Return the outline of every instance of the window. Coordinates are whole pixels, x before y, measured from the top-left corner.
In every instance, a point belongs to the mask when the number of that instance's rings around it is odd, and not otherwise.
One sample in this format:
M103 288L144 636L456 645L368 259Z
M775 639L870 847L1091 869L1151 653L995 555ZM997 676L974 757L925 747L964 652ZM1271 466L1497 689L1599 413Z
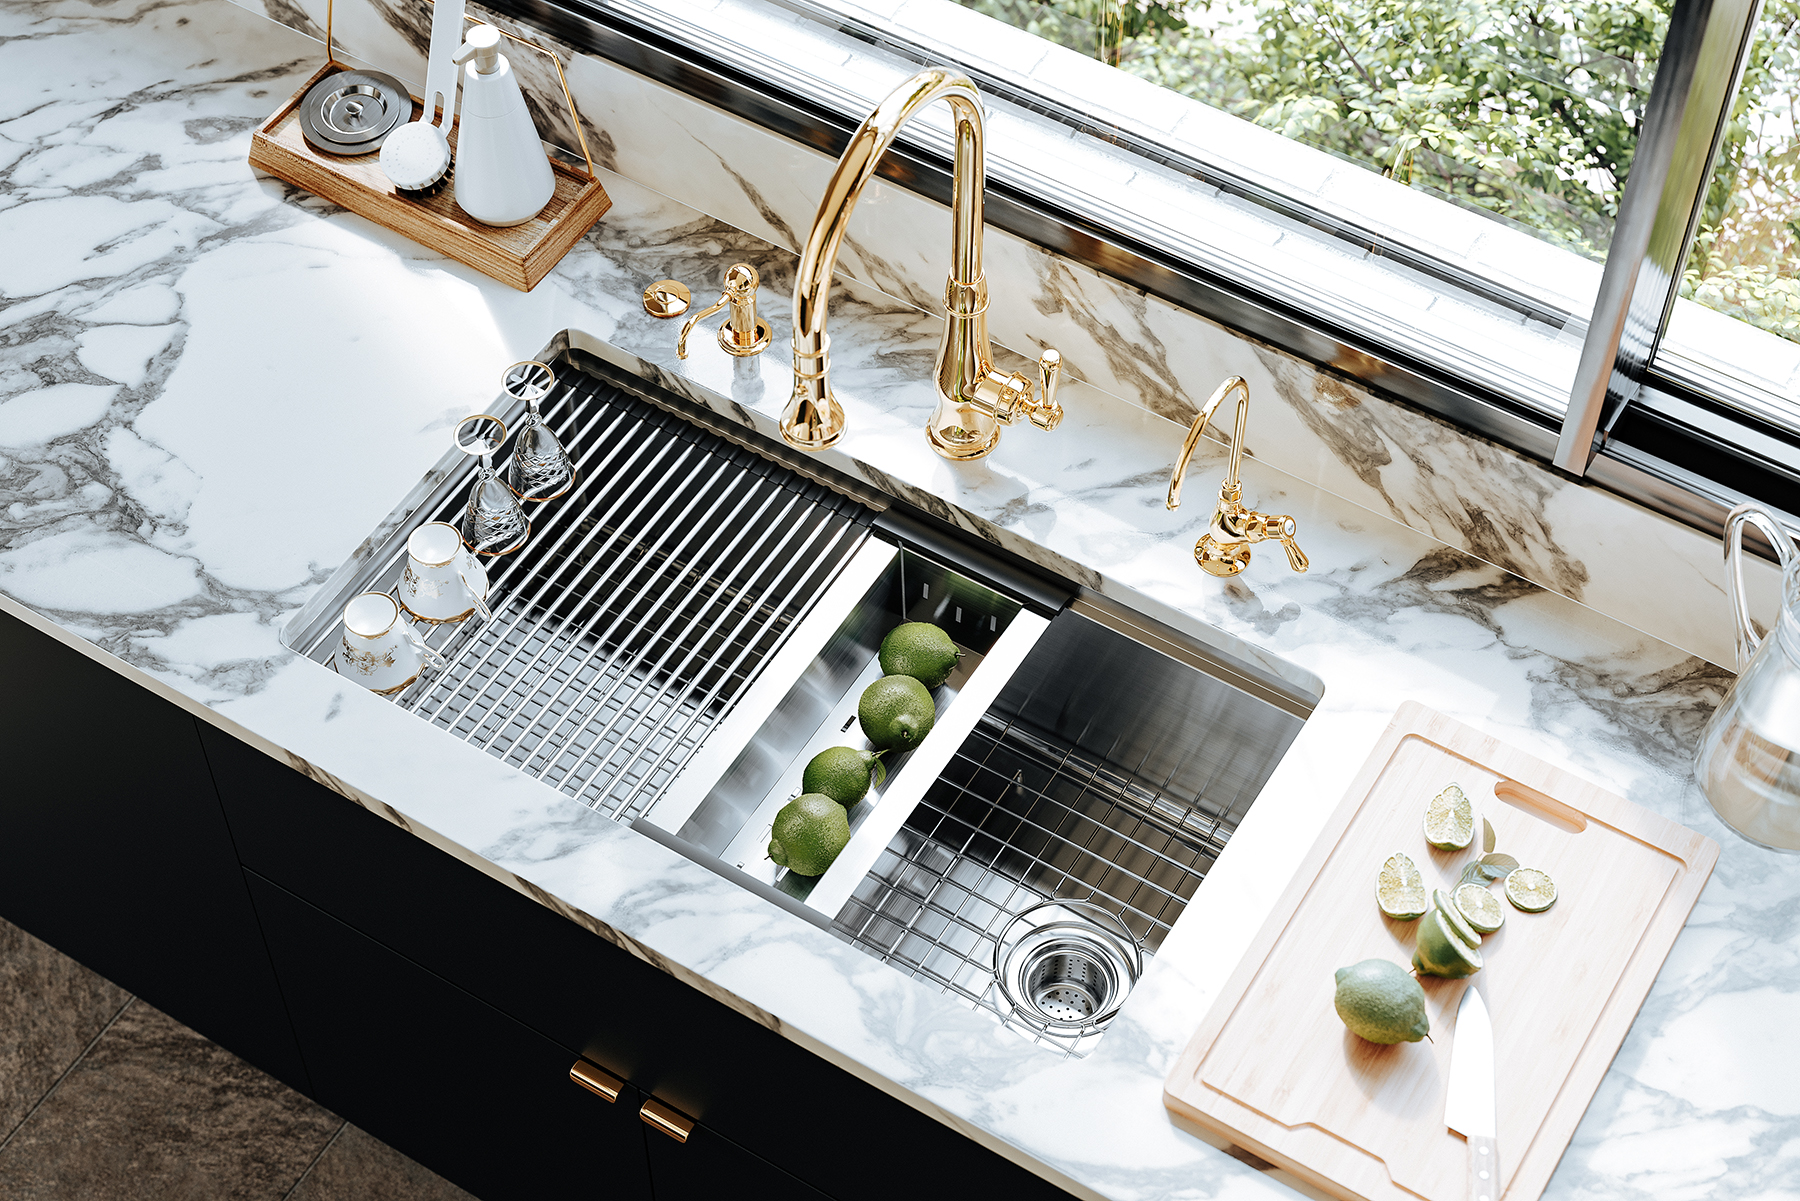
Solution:
M1800 89L1800 0L1733 0L1438 0L623 0L493 0L563 37L823 149L838 146L871 105L844 60L953 65L974 77L1007 136L990 138L989 221L1262 339L1365 377L1375 386L1693 523L1713 527L1743 494L1800 512L1800 216L1796 94ZM908 183L947 198L947 144L922 131ZM839 57L796 50L829 41Z
M1766 0L1700 215L1699 227L1685 263L1676 304L1659 359L1665 370L1691 387L1718 396L1756 416L1781 424L1800 427L1800 126L1800 0Z

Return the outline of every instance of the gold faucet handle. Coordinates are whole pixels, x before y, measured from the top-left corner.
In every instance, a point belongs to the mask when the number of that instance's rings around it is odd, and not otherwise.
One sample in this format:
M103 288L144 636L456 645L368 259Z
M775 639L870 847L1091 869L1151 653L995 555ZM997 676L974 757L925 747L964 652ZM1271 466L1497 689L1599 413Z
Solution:
M1309 560L1295 540L1298 525L1293 517L1286 515L1251 513L1245 525L1246 533L1250 541L1277 540L1283 547L1292 571L1303 573L1309 569Z
M1062 368L1062 357L1056 349L1047 348L1042 351L1039 361L1039 376L1036 394L1028 409L1032 423L1046 432L1056 429L1063 418L1063 410L1057 400Z
M760 281L755 268L741 262L728 269L719 301L691 315L683 325L678 336L677 355L679 359L687 359L686 341L699 321L730 305L732 314L717 333L721 348L734 357L746 357L758 354L770 343L771 335L768 325L756 314L756 294Z

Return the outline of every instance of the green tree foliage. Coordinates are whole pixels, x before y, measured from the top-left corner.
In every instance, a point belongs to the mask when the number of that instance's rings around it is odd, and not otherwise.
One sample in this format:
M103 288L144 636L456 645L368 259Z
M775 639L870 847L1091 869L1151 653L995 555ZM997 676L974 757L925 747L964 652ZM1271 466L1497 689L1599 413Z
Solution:
M1130 0L961 0L970 6L1146 79L1461 205L1478 209L1591 258L1604 258L1673 0L1550 0L1514 5L1488 0L1201 0L1138 4ZM1684 293L1771 330L1800 338L1800 289L1794 258L1800 243L1800 143L1796 141L1800 0L1765 0L1763 25L1727 135L1702 227L1684 282Z
M1800 176L1800 95L1800 0L1764 0L1761 26L1723 141L1698 234L1684 271L1682 294L1718 310L1800 342Z

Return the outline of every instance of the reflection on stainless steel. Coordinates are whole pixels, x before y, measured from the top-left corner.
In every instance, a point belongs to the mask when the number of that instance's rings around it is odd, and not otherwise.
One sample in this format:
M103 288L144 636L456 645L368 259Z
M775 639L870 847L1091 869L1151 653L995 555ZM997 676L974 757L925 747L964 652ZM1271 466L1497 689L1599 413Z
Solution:
M1069 610L1057 619L835 920L833 929L860 947L1001 1017L1040 1043L1077 1055L1088 1051L1105 1024L1057 1027L1039 1015L1019 1014L998 985L1002 942L1015 918L1048 900L1079 902L1108 912L1150 954L1159 946L1302 725L1302 719Z
M950 677L933 694L939 716L943 715L1021 609L1020 604L918 554L872 544L869 552L888 551L878 576L842 619L796 681L763 717L747 743L708 747L707 754L730 762L709 774L697 760L693 768L703 782L716 781L678 828L680 839L765 883L804 898L818 881L790 876L766 857L767 833L775 812L798 792L798 776L813 755L836 744L864 745L855 717L861 692L882 674L877 656L883 637L905 621L933 621L945 628L964 653ZM850 810L853 837L883 791L879 788ZM890 788L911 755L891 752L883 756ZM666 827L684 799L677 793L656 811ZM822 605L814 620L829 618Z
M1215 631L1182 632L1094 595L1056 587L891 513L878 519L870 508L556 359L561 382L543 405L543 422L577 456L578 481L522 552L494 563L490 622L434 628L429 638L448 661L399 704L916 977L929 981L1062 1054L1083 1055L1102 1034L1319 699L1317 680ZM814 753L836 743L862 744L854 724L861 690L880 673L877 651L884 633L905 620L939 623L965 654L936 696L938 727L918 749L886 758L889 776L850 810L852 839L824 876L799 880L766 861L767 827ZM392 591L404 566L407 536L420 524L455 514L471 468L452 453L417 506L372 539L369 558L337 575L284 631L284 642L323 663L337 641L343 600L364 590ZM523 404L498 408L511 421Z
M870 514L858 504L574 370L542 406L545 425L576 452L580 483L547 512L526 549L491 564L493 620L475 629L436 627L429 638L451 664L401 705L610 815L625 818L641 811L671 779L864 538ZM341 588L392 590L405 566L405 533L429 520L454 519L465 475L446 479L426 506ZM291 644L321 662L335 643L335 624L316 621Z

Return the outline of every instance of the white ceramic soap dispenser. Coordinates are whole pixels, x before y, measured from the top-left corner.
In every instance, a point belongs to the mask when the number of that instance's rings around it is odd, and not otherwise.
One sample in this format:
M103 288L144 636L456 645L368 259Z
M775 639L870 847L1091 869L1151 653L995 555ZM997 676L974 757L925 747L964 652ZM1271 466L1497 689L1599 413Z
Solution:
M555 189L555 178L508 58L497 51L502 34L494 26L482 24L471 29L453 61L467 65L463 79L454 175L455 201L470 216L487 225L512 226L532 219L549 201Z

